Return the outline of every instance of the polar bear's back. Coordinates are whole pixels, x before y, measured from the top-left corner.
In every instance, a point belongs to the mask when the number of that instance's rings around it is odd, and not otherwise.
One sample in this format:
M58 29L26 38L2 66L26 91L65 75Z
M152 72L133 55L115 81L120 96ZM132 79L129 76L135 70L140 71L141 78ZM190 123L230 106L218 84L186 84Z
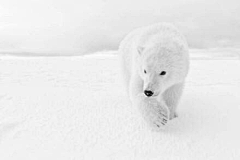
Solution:
M138 35L136 33L136 44L139 46L150 46L155 44L158 43L158 44L165 41L169 41L170 43L174 41L180 44L181 45L187 45L186 41L182 34L178 31L179 30L172 25L167 23L159 23L157 24L145 27L142 28Z
M132 53L132 52L136 52L137 51L136 49L136 45L135 43L138 37L142 31L139 29L137 29L133 31L128 34L121 42L119 47L120 57L121 55L122 66L123 64L122 68L125 68L126 71L123 72L130 72L130 68L132 67L132 56L136 53ZM128 73L123 73L126 74Z
M188 49L187 44L187 43L185 39L181 33L172 25L167 23L160 23L152 25L146 27L142 27L134 30L127 35L122 41L120 44L119 49L122 59L122 63L126 69L129 73L130 74L132 66L132 59L137 53L137 49L140 45L141 47L148 46L149 46L166 41L166 40L171 42L170 43L174 41L178 43L180 45Z

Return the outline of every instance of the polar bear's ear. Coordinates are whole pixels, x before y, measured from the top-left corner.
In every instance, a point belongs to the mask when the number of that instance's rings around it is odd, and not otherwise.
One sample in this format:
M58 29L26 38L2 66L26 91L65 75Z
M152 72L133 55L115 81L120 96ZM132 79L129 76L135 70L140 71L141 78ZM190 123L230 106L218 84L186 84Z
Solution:
M144 49L144 47L140 46L137 48L139 55L141 55Z

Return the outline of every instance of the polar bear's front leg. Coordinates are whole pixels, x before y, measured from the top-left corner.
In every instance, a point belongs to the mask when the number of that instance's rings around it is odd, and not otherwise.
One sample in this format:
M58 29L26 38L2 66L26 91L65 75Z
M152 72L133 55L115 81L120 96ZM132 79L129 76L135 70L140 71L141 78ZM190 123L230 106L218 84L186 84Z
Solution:
M130 98L132 102L133 105L137 107L140 111L143 117L149 125L153 127L154 128L159 128L162 126L166 125L169 119L169 110L164 101L159 101L155 98L151 98L147 97L143 94L143 82L140 77L137 76L139 75L133 75L131 78L129 87L130 91Z
M163 94L163 99L164 101L167 105L170 111L170 120L176 117L177 117L176 109L180 99L181 98L184 86L184 82L178 84L176 84L167 89Z
M139 103L137 104L139 108L141 113L148 124L154 128L160 128L160 127L165 125L168 123L170 114L169 110L165 103L162 101L157 101L156 98L154 98L142 97L142 100L137 102Z

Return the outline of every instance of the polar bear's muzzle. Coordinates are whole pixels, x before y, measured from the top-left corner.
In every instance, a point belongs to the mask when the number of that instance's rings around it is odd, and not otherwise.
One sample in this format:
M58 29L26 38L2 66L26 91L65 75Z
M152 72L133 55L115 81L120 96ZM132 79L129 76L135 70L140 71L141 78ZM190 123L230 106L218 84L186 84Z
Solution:
M159 85L154 84L154 85L150 83L143 88L143 93L148 97L158 96L160 92L161 94L161 91L159 91Z
M148 97L152 97L150 96L154 95L154 92L150 90L144 90L144 94Z

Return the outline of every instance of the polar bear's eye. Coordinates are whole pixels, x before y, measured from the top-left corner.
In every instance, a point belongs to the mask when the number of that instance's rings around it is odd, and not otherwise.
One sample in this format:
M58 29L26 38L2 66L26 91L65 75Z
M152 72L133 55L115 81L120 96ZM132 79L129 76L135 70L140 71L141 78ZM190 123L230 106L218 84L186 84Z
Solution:
M163 71L159 74L161 75L165 75L166 73L166 71Z
M147 73L145 69L144 71L145 75Z

